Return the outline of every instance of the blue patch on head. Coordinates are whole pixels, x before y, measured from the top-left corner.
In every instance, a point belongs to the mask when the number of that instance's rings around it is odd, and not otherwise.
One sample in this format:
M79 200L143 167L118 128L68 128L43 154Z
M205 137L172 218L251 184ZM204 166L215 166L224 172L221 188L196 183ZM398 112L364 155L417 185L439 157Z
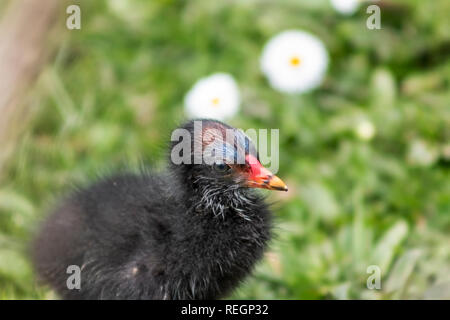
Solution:
M227 130L226 134L220 139L216 139L208 146L208 150L204 150L210 155L203 154L209 157L214 157L215 161L221 161L225 162L229 164L244 164L246 163L245 159L247 154L254 154L256 158L255 149L250 139L244 134L238 130Z

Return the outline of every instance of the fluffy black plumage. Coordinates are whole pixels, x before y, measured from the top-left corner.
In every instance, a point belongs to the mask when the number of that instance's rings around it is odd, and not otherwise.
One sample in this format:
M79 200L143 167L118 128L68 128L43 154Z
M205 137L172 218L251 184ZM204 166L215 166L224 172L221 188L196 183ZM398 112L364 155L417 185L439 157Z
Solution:
M170 164L166 173L121 174L104 179L67 197L46 220L33 244L33 259L39 278L53 288L64 299L214 299L224 297L250 273L254 265L262 256L270 237L271 213L261 197L253 190L243 185L242 176L221 167L217 170L214 165L198 164ZM69 265L81 266L81 289L68 289L66 283L69 276L66 272ZM204 127L215 127L222 130L231 127L216 121L202 120ZM183 127L193 133L193 126L191 121Z

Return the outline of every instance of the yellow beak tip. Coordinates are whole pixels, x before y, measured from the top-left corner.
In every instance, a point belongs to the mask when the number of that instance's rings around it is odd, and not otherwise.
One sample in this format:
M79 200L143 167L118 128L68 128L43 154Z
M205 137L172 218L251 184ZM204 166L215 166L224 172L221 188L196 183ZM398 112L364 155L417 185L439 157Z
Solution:
M271 189L283 191L288 191L288 189L286 185L281 179L276 176L274 176L270 179L269 184L269 186Z

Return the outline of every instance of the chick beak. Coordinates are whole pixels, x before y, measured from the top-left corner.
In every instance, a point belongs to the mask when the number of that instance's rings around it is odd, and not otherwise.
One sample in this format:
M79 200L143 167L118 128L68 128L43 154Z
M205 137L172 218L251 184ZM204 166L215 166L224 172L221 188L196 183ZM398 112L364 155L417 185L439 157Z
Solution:
M255 157L251 155L247 155L246 160L250 167L250 171L248 175L246 186L254 188L262 188L272 190L284 191L288 191L286 184L278 177L261 165L261 164Z

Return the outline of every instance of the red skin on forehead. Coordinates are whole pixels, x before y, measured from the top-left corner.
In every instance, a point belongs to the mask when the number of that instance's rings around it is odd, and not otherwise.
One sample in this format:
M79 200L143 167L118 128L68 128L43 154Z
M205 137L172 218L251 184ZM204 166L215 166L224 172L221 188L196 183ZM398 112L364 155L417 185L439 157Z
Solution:
M268 169L264 168L258 160L257 158L252 155L248 154L250 155L246 155L246 163L250 166L251 172L251 176L254 177L265 177L265 178L273 175Z

